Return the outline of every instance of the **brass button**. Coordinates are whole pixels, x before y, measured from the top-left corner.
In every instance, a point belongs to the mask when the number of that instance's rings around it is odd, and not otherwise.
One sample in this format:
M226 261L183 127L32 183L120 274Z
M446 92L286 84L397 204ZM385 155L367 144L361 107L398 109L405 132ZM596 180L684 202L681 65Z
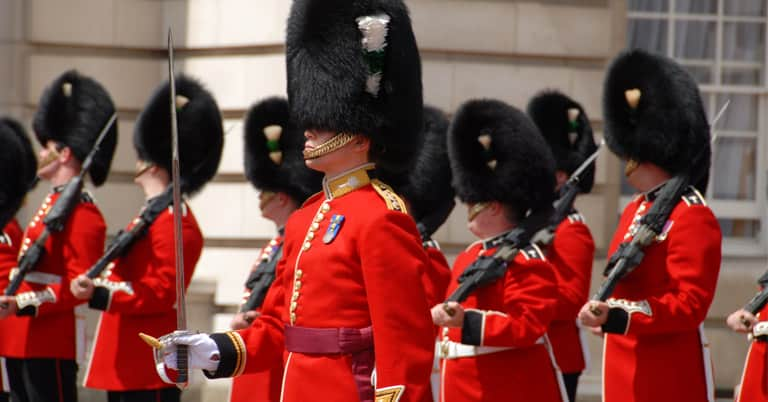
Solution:
M296 314L291 312L290 317L292 323L296 321Z
M306 237L306 240L309 241L313 240L314 236L314 232L309 232Z
M29 238L25 238L24 240L24 244L29 244L31 243L31 239Z
M302 282L300 280L296 280L294 286L295 289L297 290L301 288Z
M301 279L303 275L303 271L301 269L297 269L295 274L297 279Z
M303 251L306 251L310 249L311 245L309 242L305 242L302 247Z
M292 312L293 312L297 309L298 305L297 302L293 301L291 304L291 308L290 306Z
M298 292L294 292L292 295L291 301L293 302L297 301L299 297L299 293Z
M325 203L321 205L321 210L323 213L327 213L330 209L330 205L326 203Z
M313 231L317 231L319 228L319 223L315 222L313 222L310 227L310 231L315 232Z
M314 222L318 223L323 220L324 216L324 214L323 213L319 213L315 216L314 221Z

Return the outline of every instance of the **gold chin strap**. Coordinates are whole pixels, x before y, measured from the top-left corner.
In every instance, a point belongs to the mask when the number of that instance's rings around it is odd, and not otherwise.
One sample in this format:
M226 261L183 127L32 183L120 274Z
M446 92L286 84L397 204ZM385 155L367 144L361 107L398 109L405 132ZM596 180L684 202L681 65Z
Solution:
M471 206L468 213L468 221L472 221L477 215L490 206L490 203L486 202L480 202Z
M343 133L339 133L330 139L322 144L310 150L304 150L303 155L305 160L315 159L335 151L351 142L355 138L356 134Z
M134 177L135 178L136 178L140 176L150 169L155 164L144 161L140 161L137 165L136 171Z
M639 162L633 159L629 159L626 164L625 166L624 173L625 177L629 177L638 167L639 166Z
M38 166L38 170L41 170L49 165L57 159L58 159L60 155L58 151L52 150L50 150L49 154L44 158L39 161Z
M267 204L268 204L274 199L277 194L274 192L266 191L264 191L260 193L259 198L259 210L263 210Z

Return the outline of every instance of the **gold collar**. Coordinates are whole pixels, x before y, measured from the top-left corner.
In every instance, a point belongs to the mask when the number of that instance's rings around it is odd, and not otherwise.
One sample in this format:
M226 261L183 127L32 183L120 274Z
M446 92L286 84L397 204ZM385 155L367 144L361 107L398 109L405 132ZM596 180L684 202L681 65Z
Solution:
M371 182L368 172L376 167L373 163L367 163L344 172L332 177L325 177L323 180L323 189L326 199L332 199L340 197L359 188L366 186Z

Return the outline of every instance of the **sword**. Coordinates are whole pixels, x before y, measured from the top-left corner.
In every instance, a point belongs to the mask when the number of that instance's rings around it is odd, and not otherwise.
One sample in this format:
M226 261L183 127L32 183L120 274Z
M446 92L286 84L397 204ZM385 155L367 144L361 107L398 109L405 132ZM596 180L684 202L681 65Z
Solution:
M172 175L174 230L176 285L177 333L186 332L187 328L185 302L183 251L182 224L183 207L181 202L178 143L178 132L177 111L174 66L173 37L169 27L168 36L168 45L170 97L171 128L172 146ZM177 359L178 377L175 384L182 389L188 385L188 345L177 345Z

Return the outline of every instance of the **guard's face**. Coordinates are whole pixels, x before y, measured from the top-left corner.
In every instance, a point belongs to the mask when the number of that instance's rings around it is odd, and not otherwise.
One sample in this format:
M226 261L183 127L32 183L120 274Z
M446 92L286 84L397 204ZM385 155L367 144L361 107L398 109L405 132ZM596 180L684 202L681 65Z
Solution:
M259 195L259 208L262 214L262 216L268 219L271 219L273 214L272 212L276 203L272 201L274 201L277 194L273 192L267 191L262 191Z
M342 147L324 155L313 159L304 160L306 164L309 168L323 172L326 172L332 169L343 159L343 152L339 152L343 147ZM336 132L316 130L305 130L305 144L304 151L307 152L312 150L332 139L336 134Z
M41 148L38 154L38 164L39 168L37 173L40 178L50 180L61 165L60 156L59 152L62 148L59 144L50 140L46 142L45 147Z
M491 203L473 203L467 204L468 212L468 228L476 237L481 238L488 237L489 225L491 219L495 219L492 213Z

